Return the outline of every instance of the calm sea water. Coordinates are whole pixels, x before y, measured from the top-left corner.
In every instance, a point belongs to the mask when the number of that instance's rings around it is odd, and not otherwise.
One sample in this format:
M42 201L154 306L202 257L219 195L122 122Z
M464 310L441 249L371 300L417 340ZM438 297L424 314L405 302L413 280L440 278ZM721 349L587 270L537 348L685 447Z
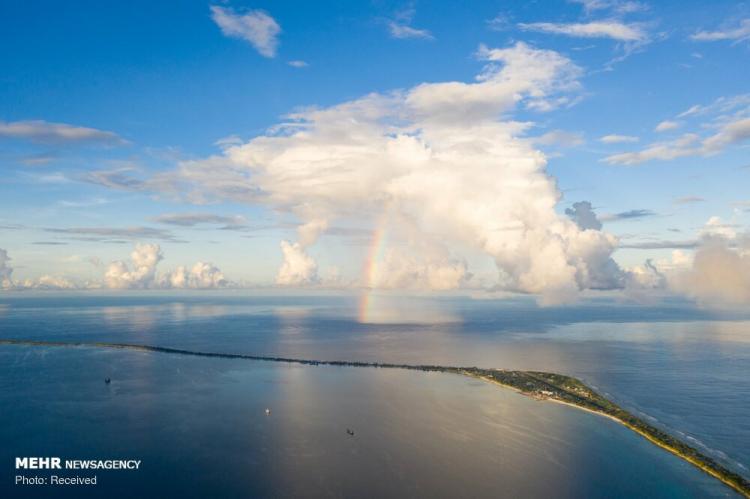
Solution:
M17 455L57 455L70 458L134 458L143 460L143 470L99 472L99 486L87 492L128 496L148 490L170 495L251 497L255 496L580 497L734 497L728 488L609 420L556 404L537 402L505 390L452 375L391 370L291 366L249 361L184 357L127 351L1 346L0 351L0 462L5 463L0 495L83 495L86 489L20 489L12 485L12 458ZM549 370L579 376L633 411L637 411L747 475L750 446L750 317L714 313L679 303L657 307L638 307L602 302L569 308L539 309L527 301L416 300L383 301L367 314L372 323L359 323L356 297L298 298L202 295L180 296L0 296L0 337L38 340L127 342L211 351L322 359L368 360Z

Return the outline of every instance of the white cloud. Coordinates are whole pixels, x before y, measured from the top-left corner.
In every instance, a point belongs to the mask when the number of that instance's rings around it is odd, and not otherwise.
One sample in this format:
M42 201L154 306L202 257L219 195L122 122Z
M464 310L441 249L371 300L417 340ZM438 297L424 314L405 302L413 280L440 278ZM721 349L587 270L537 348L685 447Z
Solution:
M626 14L646 10L649 8L644 3L631 0L568 0L572 3L576 3L582 5L586 13L603 10L610 10L617 14Z
M720 217L712 215L701 230L700 235L704 240L713 239L722 239L731 240L737 238L737 232L733 224L728 224L723 222Z
M56 123L39 120L28 120L30 121L0 122L0 137L24 139L40 143L67 144L78 143L94 143L114 145L126 144L128 142L112 132L62 123Z
M673 130L679 128L681 125L681 123L676 121L666 120L661 122L653 129L657 132L661 132Z
M503 13L498 13L495 17L486 21L487 27L494 31L502 31L508 29L511 25L510 21L509 16Z
M159 277L159 287L169 289L169 288L180 289L208 289L219 288L227 285L228 283L223 273L217 267L212 264L204 262L197 262L192 268L188 269L183 266L179 266L173 270L166 273Z
M156 266L163 258L160 246L156 244L136 244L134 251L131 254L132 270L125 261L115 261L109 264L104 277L104 280L108 288L123 289L143 289L151 287L156 275Z
M423 248L426 241L438 238L445 251L431 250L425 256L418 251L404 252L391 244L384 249L384 274L375 281L399 286L408 283L398 275L410 275L423 285L442 288L460 286L468 274L458 248L469 248L496 262L499 286L509 290L540 294L545 304L574 299L580 289L621 287L622 274L610 256L617 240L597 230L583 230L554 210L560 196L553 179L545 173L546 159L524 135L531 124L511 121L506 116L518 107L540 112L573 103L580 86L577 80L581 70L560 54L519 43L504 49L481 48L478 54L487 63L474 82L423 83L407 90L371 95L330 107L308 109L290 116L290 120L240 146L227 147L219 156L180 163L172 181L193 186L190 198L225 199L263 205L298 216L301 226L299 242L281 241L284 260L276 281L281 284L304 284L317 282L317 263L307 252L321 226L351 216L374 228L383 217L388 225L403 226L407 219L414 247Z
M115 261L108 264L102 283L98 281L79 283L58 275L44 275L36 279L12 280L13 269L7 263L10 259L5 250L0 249L0 289L24 290L28 289L51 290L98 289L105 287L113 289L207 289L218 288L231 285L222 272L212 264L199 261L189 269L180 266L161 275L157 275L157 266L163 258L160 246L156 244L136 244L131 256L130 264L123 261ZM95 257L87 259L97 267L101 266L101 261ZM80 257L64 259L66 261L79 261Z
M713 41L730 40L738 42L750 39L750 19L743 19L734 27L728 27L713 31L699 31L689 37L695 41Z
M370 285L375 288L392 289L417 289L448 290L458 288L468 279L470 275L465 261L451 257L445 248L427 244L423 241L413 241L414 244L405 247L395 246L388 248L382 260L373 275Z
M604 161L611 164L633 165L652 160L660 160L665 161L687 156L706 156L718 154L728 147L745 141L750 138L750 118L741 118L728 121L718 126L718 130L713 134L703 138L694 133L687 133L672 141L655 143L640 151L616 154L606 157Z
M217 6L211 6L212 19L218 25L225 36L242 39L248 42L264 57L271 58L276 56L278 44L278 37L281 32L280 26L272 17L262 10L253 10L242 13L237 13L233 9Z
M714 239L707 242L696 251L691 268L684 271L675 273L670 282L672 289L708 305L716 306L739 305L750 305L750 244L745 243L735 248L730 248L726 240Z
M529 31L534 31L562 35L579 38L607 38L623 42L644 42L648 40L648 35L642 26L633 23L628 24L615 20L607 20L603 21L595 21L584 23L551 23L547 22L527 23L521 23L518 25L522 30Z
M62 276L56 276L44 275L35 281L27 279L21 286L25 288L36 289L63 290L78 289L78 285L72 281Z
M291 243L287 241L280 241L283 257L283 262L278 272L276 280L277 284L282 285L291 285L296 286L315 283L318 282L317 268L317 264L314 259L307 254L300 243Z
M309 66L309 65L306 61L300 60L291 60L286 63L290 66L297 68L304 68Z
M584 135L579 132L571 132L563 130L553 130L534 139L535 143L540 145L566 147L573 147L581 145L585 143Z
M404 24L400 24L394 21L390 21L388 24L389 33L393 38L402 39L425 39L429 40L434 38L428 30L424 29L418 29Z
M639 142L639 137L624 135L611 134L600 137L599 141L606 144L629 143Z
M186 289L190 288L203 289L216 288L225 286L229 283L220 270L212 264L198 261L190 270L183 266L178 267L161 275L157 275L157 266L163 258L160 246L156 244L136 244L134 250L131 254L131 265L123 261L114 261L108 265L104 278L104 283L108 288L119 289L135 289L168 288Z
M433 35L428 30L415 28L410 25L416 12L413 8L401 10L395 15L395 19L386 22L390 36L399 39L419 39L430 40L434 39Z
M685 134L679 138L669 142L662 142L653 144L641 151L615 154L606 157L604 161L611 164L632 165L641 163L652 160L661 160L665 161L695 154L697 150L695 144L701 139L695 134Z

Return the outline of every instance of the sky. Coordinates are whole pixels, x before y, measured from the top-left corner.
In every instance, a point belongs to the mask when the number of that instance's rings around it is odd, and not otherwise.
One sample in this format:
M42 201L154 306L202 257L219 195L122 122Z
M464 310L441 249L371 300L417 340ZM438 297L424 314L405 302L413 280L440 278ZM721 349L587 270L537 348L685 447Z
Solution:
M718 304L750 303L750 154L750 4L733 2L595 0L456 2L239 2L29 2L0 1L0 287L7 292L36 288L162 289L231 287L418 290L492 295L533 294L542 304L573 302L585 293L618 293L634 299L667 293Z

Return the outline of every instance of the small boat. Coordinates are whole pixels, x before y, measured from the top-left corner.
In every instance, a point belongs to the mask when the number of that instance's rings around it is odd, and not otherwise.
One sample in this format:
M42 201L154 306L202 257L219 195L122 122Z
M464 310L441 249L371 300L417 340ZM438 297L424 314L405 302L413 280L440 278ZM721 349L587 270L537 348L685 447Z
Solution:
M346 431L348 435L353 436L354 434L353 430L352 430L348 428L347 429Z
M268 415L270 415L271 412L269 408L266 408L265 410L265 414Z
M110 384L111 380L108 376L104 381L105 381L105 384Z

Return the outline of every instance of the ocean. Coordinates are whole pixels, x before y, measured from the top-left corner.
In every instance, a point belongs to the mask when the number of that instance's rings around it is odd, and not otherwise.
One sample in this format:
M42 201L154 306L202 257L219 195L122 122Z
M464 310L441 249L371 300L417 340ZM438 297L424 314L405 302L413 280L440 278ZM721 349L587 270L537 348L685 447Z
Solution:
M148 491L159 496L229 497L737 497L729 488L614 422L567 406L536 401L499 387L451 374L368 368L288 365L237 359L206 358L88 347L72 348L0 345L0 462L5 463L0 496L128 497ZM484 300L374 296L365 301L355 296L298 297L260 296L237 292L223 295L210 293L102 295L8 294L0 296L0 337L30 340L133 343L203 351L317 359L491 367L553 371L578 377L623 406L675 434L747 477L750 461L750 314L739 311L719 313L679 301L656 305L634 305L603 299L566 307L538 308L531 300ZM78 459L141 459L141 469L99 471L96 487L13 486L15 457L39 455Z

